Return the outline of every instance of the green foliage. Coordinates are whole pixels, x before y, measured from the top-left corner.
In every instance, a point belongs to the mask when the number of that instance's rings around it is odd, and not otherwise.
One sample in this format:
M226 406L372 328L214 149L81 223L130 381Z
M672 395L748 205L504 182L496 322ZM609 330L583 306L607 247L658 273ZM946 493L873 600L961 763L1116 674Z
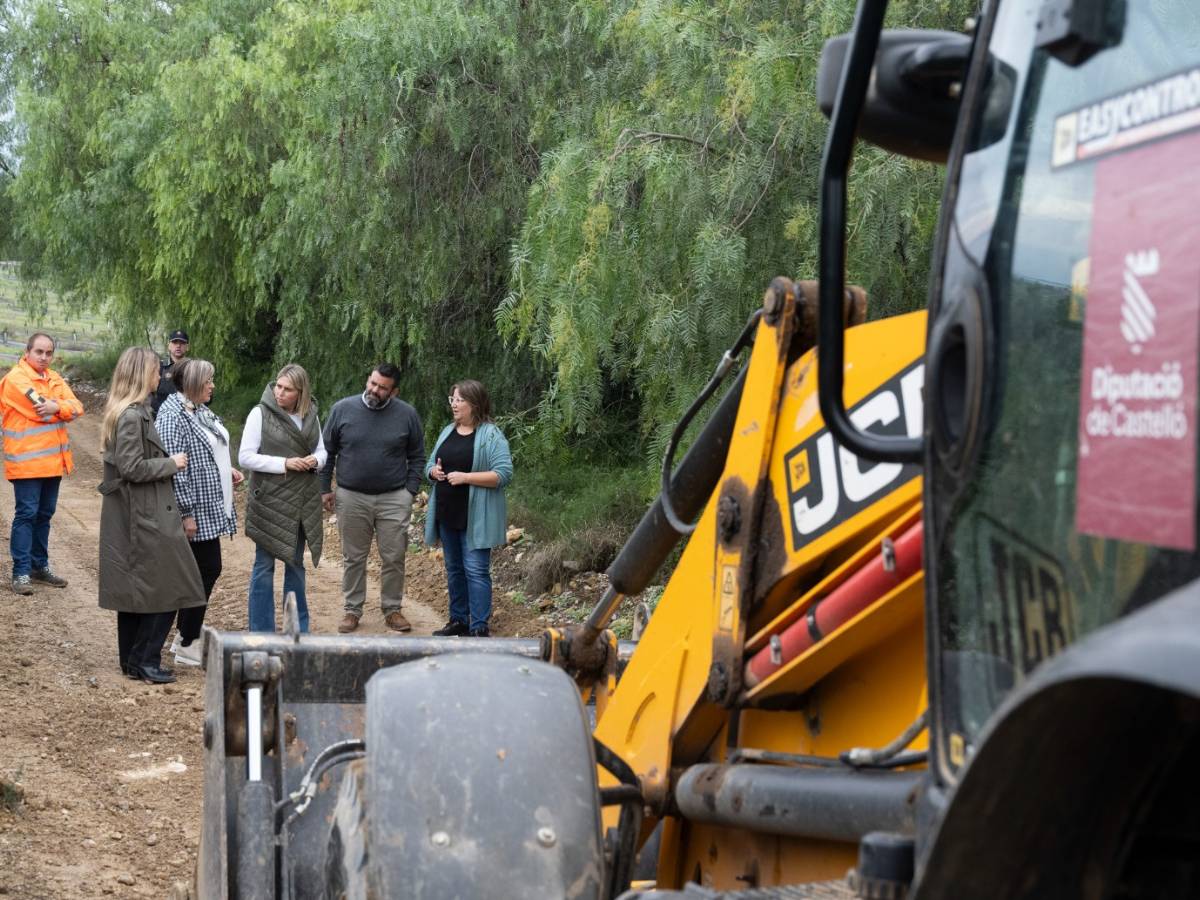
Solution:
M632 397L624 427L635 426L660 452L667 428L696 392L775 274L812 278L817 268L817 185L825 127L811 90L823 40L849 28L854 10L851 2L642 0L612 20L612 55L581 92L570 137L545 156L542 174L530 191L527 216L516 242L510 291L498 317L503 334L534 351L552 369L552 384L543 401L543 423L564 433L593 434L615 385ZM852 176L848 278L868 288L877 314L911 310L922 304L941 172L929 167L865 149ZM933 27L960 23L969 2L894 3L893 19Z
M550 4L488 0L331 0L320 5L289 0L10 0L0 14L0 112L11 97L16 117L0 119L0 223L0 245L21 256L25 280L77 307L110 310L117 339L133 343L183 324L191 334L194 354L215 360L227 420L238 420L276 366L294 360L309 368L323 403L360 388L370 364L387 358L403 366L402 396L414 402L432 432L449 418L442 399L454 379L484 379L518 449L520 476L544 469L550 498L572 498L576 516L620 510L644 496L667 432L777 273L810 278L816 270L817 178L825 125L811 94L822 41L852 24L853 0L570 0ZM911 309L921 303L941 172L864 148L851 183L850 279L870 289L876 314ZM972 0L892 0L892 25L958 28ZM620 472L633 461L644 469L594 498L583 480L552 486L549 466L585 473ZM37 289L26 288L25 305L39 303Z
M12 34L8 15L0 12L0 260L12 260L18 255L14 225L14 207L9 191L17 171L17 162L13 154L19 122L13 115L13 85L11 77L6 77L11 68L11 61L14 49L11 44Z
M25 790L21 782L22 776L22 770L18 768L12 775L0 774L0 808L10 813L19 813L22 807L25 799Z
M626 466L586 464L573 459L568 454L552 461L519 454L528 464L517 473L507 493L511 519L520 523L540 541L560 535L578 534L599 523L611 523L618 535L623 535L637 523L654 493L654 484L642 470Z
M104 347L96 351L71 355L69 362L64 365L56 363L58 367L62 368L65 376L73 382L84 381L94 384L107 384L110 380L118 359L124 348L116 345Z

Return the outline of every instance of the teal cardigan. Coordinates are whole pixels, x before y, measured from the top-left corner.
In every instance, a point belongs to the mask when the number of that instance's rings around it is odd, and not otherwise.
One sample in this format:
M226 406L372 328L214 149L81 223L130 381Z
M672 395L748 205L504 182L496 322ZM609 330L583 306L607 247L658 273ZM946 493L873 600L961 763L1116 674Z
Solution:
M498 488L487 488L474 485L469 485L468 518L466 536L467 549L488 549L506 544L507 513L504 489L511 481L513 473L511 454L507 440L497 426L489 422L477 427L471 472L495 471L500 479ZM430 492L425 525L425 544L432 546L437 543L436 504L436 489ZM441 445L454 427L452 422L442 430L427 461L424 472L426 479L436 462Z

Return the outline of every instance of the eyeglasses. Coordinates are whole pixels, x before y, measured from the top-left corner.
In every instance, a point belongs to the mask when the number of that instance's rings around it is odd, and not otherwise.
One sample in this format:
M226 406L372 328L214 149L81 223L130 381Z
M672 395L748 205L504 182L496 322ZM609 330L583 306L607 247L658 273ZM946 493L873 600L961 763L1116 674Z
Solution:
M453 406L457 405L461 403L468 403L464 398L451 396L447 398L450 405Z

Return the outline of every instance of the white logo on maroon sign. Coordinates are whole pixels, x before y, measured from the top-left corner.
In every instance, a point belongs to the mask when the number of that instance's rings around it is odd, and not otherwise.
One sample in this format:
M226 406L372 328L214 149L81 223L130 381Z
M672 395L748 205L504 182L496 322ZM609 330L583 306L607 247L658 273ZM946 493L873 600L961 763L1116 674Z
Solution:
M1200 180L1195 175L1195 161L1200 158L1200 131L1106 156L1095 164L1092 229L1089 245L1091 279L1086 300L1080 394L1076 495L1076 528L1082 533L1192 551L1196 549L1197 387L1200 380L1200 230Z
M1156 247L1149 250L1126 254L1124 272L1121 332L1130 345L1133 354L1140 354L1144 343L1154 336L1157 313L1154 305L1138 279L1156 275L1159 270L1159 254Z

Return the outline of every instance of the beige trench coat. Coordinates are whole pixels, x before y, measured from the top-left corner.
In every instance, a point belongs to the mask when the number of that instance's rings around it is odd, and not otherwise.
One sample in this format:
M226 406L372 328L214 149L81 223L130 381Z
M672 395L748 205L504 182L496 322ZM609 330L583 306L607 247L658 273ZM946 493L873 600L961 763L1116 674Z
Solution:
M161 613L206 603L199 572L185 534L171 484L177 467L165 451L156 432L148 403L130 405L119 416L114 439L103 455L104 479L98 489L103 496L100 531L99 576L99 604L101 608L134 613Z

